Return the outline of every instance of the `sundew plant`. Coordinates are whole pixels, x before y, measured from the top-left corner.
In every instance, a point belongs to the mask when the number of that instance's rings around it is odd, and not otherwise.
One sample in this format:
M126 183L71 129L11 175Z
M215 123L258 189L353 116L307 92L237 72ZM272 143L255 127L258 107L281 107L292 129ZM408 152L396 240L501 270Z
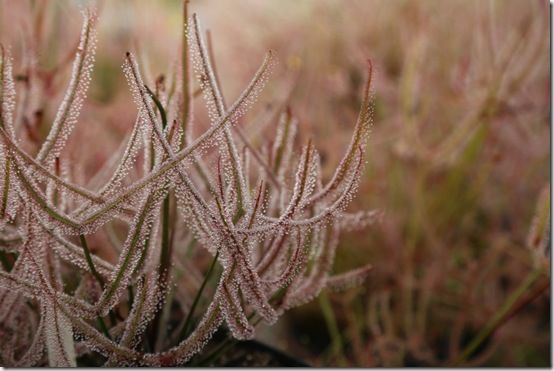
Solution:
M189 18L185 4L182 53L176 71L151 81L132 52L121 52L124 74L137 107L136 120L120 149L114 153L89 184L76 181L64 151L74 128L79 124L80 113L93 74L97 20L94 10L83 10L84 21L66 92L45 139L37 143L36 156L23 148L18 134L26 123L18 113L25 109L26 96L17 99L9 47L2 46L0 58L0 195L0 364L4 366L76 366L80 364L115 365L171 366L202 363L218 347L208 342L218 329L226 329L229 339L252 339L259 323L273 324L286 310L313 300L323 288L340 290L362 282L367 276L370 266L339 274L332 274L333 261L341 232L366 227L380 217L377 211L346 212L360 183L371 116L371 62L368 66L359 116L344 155L329 179L322 179L320 157L311 140L298 149L295 145L298 122L289 108L282 109L272 138L255 146L241 120L266 84L275 58L269 50L256 73L233 102L227 103L223 96L210 45L205 40L196 15ZM189 76L195 76L209 113L210 126L199 135L194 136L193 83ZM99 233L108 236L105 240L117 254L114 260L106 259L90 250L86 240ZM198 265L189 255L190 249L205 248L212 258L210 265Z

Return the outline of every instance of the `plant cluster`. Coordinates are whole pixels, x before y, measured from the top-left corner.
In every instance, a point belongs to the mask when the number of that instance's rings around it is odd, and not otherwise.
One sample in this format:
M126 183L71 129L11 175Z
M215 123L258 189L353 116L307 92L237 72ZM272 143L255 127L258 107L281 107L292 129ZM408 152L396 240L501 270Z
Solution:
M204 40L196 15L188 19L185 6L182 55L179 72L148 82L133 53L126 53L123 69L139 112L123 146L94 177L94 186L86 186L74 181L63 150L79 118L92 75L95 55L97 18L92 10L84 11L84 21L69 84L48 133L33 157L21 145L17 133L23 121L16 113L17 103L10 53L3 48L0 57L0 193L0 259L0 364L7 366L77 366L77 360L95 352L106 365L172 366L185 364L204 349L211 337L224 324L234 339L251 339L259 322L271 324L288 309L312 300L325 287L339 290L364 281L370 266L334 276L331 272L340 232L366 227L380 216L375 210L352 213L345 211L357 190L363 168L366 143L371 120L370 88L372 67L370 62L359 117L347 150L329 181L322 180L320 158L311 140L296 154L294 145L298 122L289 108L282 111L273 140L255 147L239 123L266 83L275 57L270 50L248 85L231 105L223 98L211 51ZM196 138L191 128L193 123L191 69L195 75L209 112L210 127ZM87 238L103 232L118 255L113 262L90 251ZM187 253L195 245L205 248L213 258L204 278ZM221 272L203 315L198 312L215 271ZM127 232L124 240L119 242L117 230Z

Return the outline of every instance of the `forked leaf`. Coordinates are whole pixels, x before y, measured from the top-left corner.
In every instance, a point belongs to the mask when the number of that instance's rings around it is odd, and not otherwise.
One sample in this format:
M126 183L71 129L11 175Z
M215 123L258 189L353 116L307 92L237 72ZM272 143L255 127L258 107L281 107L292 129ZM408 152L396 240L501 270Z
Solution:
M48 136L39 151L36 158L38 162L42 163L46 162L48 166L52 166L54 158L59 156L62 149L68 137L76 122L83 104L90 81L96 47L96 16L92 10L86 10L84 14L84 19L77 54L73 63L72 73L68 88L56 115Z
M348 174L350 168L354 163L356 152L360 148L365 152L365 145L369 132L372 110L370 93L372 78L372 63L368 59L368 76L365 84L360 112L358 118L351 141L345 154L338 166L330 181L316 194L312 196L309 202L311 203L323 198L340 186L342 182Z

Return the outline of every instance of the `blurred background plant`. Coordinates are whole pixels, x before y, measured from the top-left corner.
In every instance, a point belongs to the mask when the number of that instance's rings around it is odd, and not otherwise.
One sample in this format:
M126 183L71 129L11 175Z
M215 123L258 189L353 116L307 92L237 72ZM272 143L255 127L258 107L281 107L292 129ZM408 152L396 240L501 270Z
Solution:
M190 10L200 12L211 33L215 59L234 62L218 65L225 96L236 96L255 68L253 64L267 47L275 50L281 63L276 67L277 82L268 87L247 119L253 121L271 118L289 103L299 120L299 141L311 134L320 153L325 176L329 176L348 142L359 107L364 71L359 62L369 56L374 64L375 124L368 145L366 170L355 208L379 208L387 213L380 227L353 233L341 242L335 269L340 272L364 263L374 265L368 285L339 294L323 292L318 301L289 312L278 325L259 334L260 338L314 365L368 366L440 365L541 366L550 365L549 205L550 111L549 10L547 1L386 0L364 1L270 1L192 1ZM121 71L121 50L139 49L139 57L154 76L171 68L178 54L181 1L121 1L100 3L99 47L90 96L85 103L81 122L68 142L69 149L94 136L95 146L67 152L79 157L80 168L73 169L76 179L87 179L98 170L123 139L136 114ZM12 46L17 86L38 90L28 104L34 114L25 119L24 145L32 152L33 142L44 137L56 111L47 101L61 98L78 39L60 35L77 35L81 23L69 1L2 1L0 9L1 43ZM114 252L102 248L102 241L90 239L90 249L109 260ZM197 133L207 120L199 119ZM208 114L197 107L200 119Z

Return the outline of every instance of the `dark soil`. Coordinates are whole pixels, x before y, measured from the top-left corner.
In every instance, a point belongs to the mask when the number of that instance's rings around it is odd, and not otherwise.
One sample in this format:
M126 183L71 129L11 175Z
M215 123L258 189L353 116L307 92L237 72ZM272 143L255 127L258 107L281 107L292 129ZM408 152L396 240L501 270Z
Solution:
M217 366L228 367L309 367L309 365L267 345L257 341L252 340L239 342L226 352L218 359Z

